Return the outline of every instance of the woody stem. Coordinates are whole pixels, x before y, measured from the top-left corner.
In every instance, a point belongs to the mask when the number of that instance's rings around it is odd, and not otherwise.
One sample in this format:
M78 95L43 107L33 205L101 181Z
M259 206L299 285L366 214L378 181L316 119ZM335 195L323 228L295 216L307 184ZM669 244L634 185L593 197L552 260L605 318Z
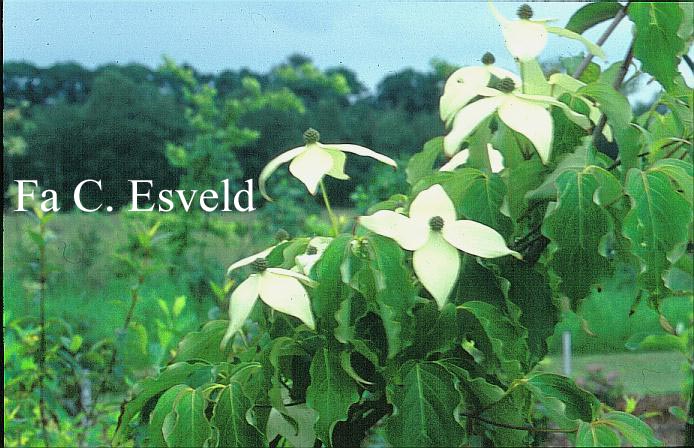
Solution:
M339 233L339 229L338 222L337 218L332 209L330 203L325 186L322 179L319 183L322 194L323 200L331 222L334 235L336 237Z

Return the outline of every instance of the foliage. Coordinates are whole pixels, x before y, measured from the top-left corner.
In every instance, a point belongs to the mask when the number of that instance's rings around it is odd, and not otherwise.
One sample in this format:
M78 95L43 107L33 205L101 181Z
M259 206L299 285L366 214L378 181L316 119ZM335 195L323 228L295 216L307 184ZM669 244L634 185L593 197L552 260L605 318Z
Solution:
M448 172L435 169L444 152L444 139L435 138L407 163L407 189L375 206L353 233L342 233L326 194L323 199L333 224L330 244L320 248L308 237L281 238L276 245L231 265L230 272L248 265L255 271L230 293L230 322L214 321L183 337L172 362L155 375L140 382L123 408L113 443L119 445L132 438L145 445L239 446L316 440L315 446L353 446L381 421L386 441L395 446L483 445L512 446L533 444L544 432L564 432L577 446L660 445L653 432L639 417L612 409L568 378L535 369L548 350L545 342L559 318L556 304L565 299L578 311L591 289L622 264L637 272L638 297L660 314L663 328L672 332L660 310L668 296L692 297L680 278L692 275L692 226L692 92L677 73L676 59L682 52L677 19L665 26L641 18L643 7L656 16L683 15L679 5L661 3L633 4L626 9L636 28L634 45L614 76L579 80L564 72L546 79L534 57L545 45L531 40L549 32L584 42L590 51L602 53L579 35L532 19L532 9L524 4L516 22L500 18L509 50L519 52L521 85L496 77L487 56L484 67L465 68L452 75L473 92L462 101L458 96L444 118L457 143L445 151L469 150L469 163ZM636 115L619 89L633 57L665 87L656 104L665 106ZM490 170L488 143L503 154L503 169L499 174ZM615 140L618 150L615 160L597 151L596 140ZM657 54L640 50L645 35L665 48ZM426 246L411 242L420 239L418 216L427 213ZM463 119L483 110L485 116L475 128ZM454 279L451 288L440 288L435 279ZM464 238L446 231L449 224L466 232ZM313 72L299 70L298 80L312 79ZM413 100L404 109L428 107ZM459 95L458 85L443 95ZM430 94L416 81L414 89ZM536 126L538 116L549 126ZM525 41L512 39L517 32Z

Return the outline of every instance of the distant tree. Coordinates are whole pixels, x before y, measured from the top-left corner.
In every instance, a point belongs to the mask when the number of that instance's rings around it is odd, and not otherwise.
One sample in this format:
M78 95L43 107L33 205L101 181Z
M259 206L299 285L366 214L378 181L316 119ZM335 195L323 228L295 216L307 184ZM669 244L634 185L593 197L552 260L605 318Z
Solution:
M410 69L406 69L385 77L377 86L376 98L378 105L382 107L401 108L407 112L426 111L432 113L437 110L441 91L440 80L445 79L435 72L423 73Z

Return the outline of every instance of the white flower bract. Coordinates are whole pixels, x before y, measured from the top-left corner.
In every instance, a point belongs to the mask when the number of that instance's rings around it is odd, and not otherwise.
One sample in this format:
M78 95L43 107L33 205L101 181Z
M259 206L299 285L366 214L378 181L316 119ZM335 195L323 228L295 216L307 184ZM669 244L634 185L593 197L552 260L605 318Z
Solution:
M464 149L456 154L445 164L438 171L447 172L452 171L466 163L470 155L470 149ZM493 148L491 144L487 143L487 152L492 172L497 173L501 172L504 168L504 160L501 152Z
M323 253L333 239L330 237L314 237L309 241L306 253L296 256L295 259L296 264L295 269L300 272L308 276L316 262L320 259ZM315 249L314 253L308 253L308 247L311 247Z
M580 42L594 55L603 59L607 58L602 48L591 42L583 36L579 34L563 28L558 27L548 26L547 22L554 21L551 19L533 20L520 18L511 20L504 17L493 4L489 0L490 9L500 25L507 49L512 56L520 61L527 61L535 58L545 49L548 39L548 33L575 40Z
M467 137L483 122L491 115L496 112L500 120L510 128L526 137L534 146L543 163L547 164L550 160L553 136L553 121L548 108L552 106L559 107L569 119L585 129L589 129L591 125L589 118L574 111L565 104L552 97L543 95L533 95L520 93L516 90L507 93L493 88L485 88L478 93L485 97L464 107L455 114L450 132L444 138L444 153L450 157L457 152Z
M229 325L220 345L224 348L233 335L242 328L246 320L250 314L258 298L275 310L298 318L311 329L315 329L315 323L311 309L310 300L304 285L315 286L315 282L303 274L285 269L268 267L261 271L250 275L247 279L240 283L232 293L229 302ZM274 247L271 247L259 253L236 262L230 267L228 272L249 264L268 255Z
M396 167L396 163L393 159L367 148L358 145L348 144L323 144L319 142L311 142L302 146L286 151L270 161L261 172L259 178L259 188L261 193L267 200L271 201L266 189L266 181L277 169L281 165L290 161L289 170L292 175L301 181L312 195L316 194L320 181L327 175L340 180L346 180L350 178L344 171L346 152L373 158L383 163Z
M432 294L440 309L444 306L456 282L460 265L459 250L485 258L493 258L510 255L520 259L520 254L508 248L502 235L492 228L471 220L457 220L455 208L452 202L441 185L435 184L417 195L410 205L409 217L392 211L382 210L368 216L359 217L359 223L372 232L394 239L402 248L413 252L413 263L414 271L424 287ZM433 230L434 224L441 224L440 230Z

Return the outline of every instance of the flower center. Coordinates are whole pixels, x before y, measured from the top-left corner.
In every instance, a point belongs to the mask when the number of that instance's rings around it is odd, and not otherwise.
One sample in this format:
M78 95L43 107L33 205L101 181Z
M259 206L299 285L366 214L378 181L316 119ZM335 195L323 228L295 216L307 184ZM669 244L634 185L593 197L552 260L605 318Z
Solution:
M515 83L512 79L507 77L508 78L504 78L498 82L497 87L496 85L497 90L501 91L505 93L509 93L513 91L515 88Z
M287 231L283 229L279 229L276 233L275 235L275 239L279 242L281 242L289 239L289 235Z
M493 54L489 52L487 52L482 56L481 61L484 65L491 65L495 63L495 58Z
M527 4L523 4L518 8L517 12L517 16L521 19L525 20L529 20L533 15L533 11L531 7Z
M309 255L316 255L317 253L318 252L316 247L311 245L308 245L306 249L306 254Z
M255 271L259 273L261 273L265 271L268 267L268 263L266 259L264 258L258 258L251 263L251 268Z
M320 138L320 133L316 130L312 128L309 128L304 132L303 136L305 144L310 144L318 142Z
M438 216L435 216L430 219L429 223L431 230L436 231L441 231L444 225L444 221L442 217Z

